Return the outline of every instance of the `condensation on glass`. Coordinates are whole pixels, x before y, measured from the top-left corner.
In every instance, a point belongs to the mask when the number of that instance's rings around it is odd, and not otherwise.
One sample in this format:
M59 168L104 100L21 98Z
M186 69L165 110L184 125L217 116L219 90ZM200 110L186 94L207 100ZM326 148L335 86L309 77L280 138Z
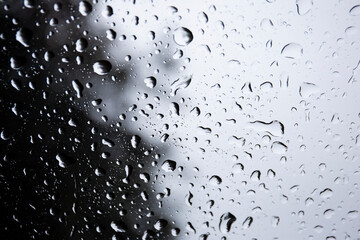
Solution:
M360 1L326 0L172 1L123 1L89 0L45 1L0 1L0 55L0 155L1 239L288 239L360 239L359 201L360 165L360 74Z

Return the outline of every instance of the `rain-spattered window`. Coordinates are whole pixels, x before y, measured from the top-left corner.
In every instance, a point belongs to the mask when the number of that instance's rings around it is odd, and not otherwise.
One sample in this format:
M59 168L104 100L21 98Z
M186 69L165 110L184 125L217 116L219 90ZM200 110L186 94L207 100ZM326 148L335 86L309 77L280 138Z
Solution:
M359 201L360 165L360 2L356 0L321 0L171 1L42 0L4 1L0 1L0 184L0 239L218 239L228 240L247 239L360 239Z

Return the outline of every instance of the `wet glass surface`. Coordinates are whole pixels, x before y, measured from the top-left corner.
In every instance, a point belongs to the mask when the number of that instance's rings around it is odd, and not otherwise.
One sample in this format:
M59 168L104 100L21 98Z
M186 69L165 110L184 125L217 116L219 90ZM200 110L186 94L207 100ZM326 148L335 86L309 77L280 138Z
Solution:
M24 0L20 1L0 1L0 17L2 26L0 30L0 155L0 239L302 239L360 239L359 209L360 155L360 87L359 83L360 47L360 3L356 1L270 0L247 1L47 1Z

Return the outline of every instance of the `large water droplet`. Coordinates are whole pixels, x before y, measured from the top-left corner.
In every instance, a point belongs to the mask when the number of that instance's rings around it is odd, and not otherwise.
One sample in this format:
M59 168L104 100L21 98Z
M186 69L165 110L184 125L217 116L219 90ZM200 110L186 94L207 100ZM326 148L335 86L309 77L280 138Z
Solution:
M151 76L150 76L144 79L144 81L145 85L150 88L154 88L156 85L157 81L155 77Z
M304 15L308 13L311 9L313 5L313 0L298 0L296 1L297 11L299 15Z
M77 40L75 44L75 47L76 51L81 52L82 52L87 48L88 44L87 40L83 38L81 38Z
M115 232L119 232L123 233L127 231L127 227L125 223L121 221L112 221L110 225L111 225L111 227Z
M181 89L187 88L190 84L192 79L192 76L184 76L174 81L171 85L171 96L175 96L178 90Z
M181 46L185 46L189 44L193 40L193 36L192 32L188 29L183 27L180 27L175 30L173 34L173 38L176 44L180 45Z
M26 62L26 58L21 56L15 56L10 58L10 66L12 69L16 69L16 70L22 67Z
M285 154L283 153L287 152L288 148L284 143L277 141L276 141L272 144L271 148L272 152L278 154Z
M72 83L72 85L77 94L77 97L80 98L82 97L82 93L83 89L84 89L82 84L81 84L79 80L73 80Z
M216 186L220 185L222 183L222 179L218 176L216 175L212 175L214 176L210 177L209 182L211 185Z
M349 15L355 16L359 16L360 14L360 5L356 5L352 7L349 12L351 14Z
M290 43L286 45L285 45L281 51L281 53L284 57L294 59L300 58L301 57L303 53L303 49L301 45L297 43Z
M167 160L165 161L164 161L161 167L165 172L173 172L175 170L176 166L176 162L172 160Z
M74 163L75 161L71 158L62 154L57 154L56 156L56 160L57 160L60 167L65 168Z
M31 41L32 33L29 29L24 28L20 28L16 33L16 37L15 35L17 41L21 43L23 46L27 47L31 46L29 45Z
M312 83L304 82L303 82L299 88L299 92L300 96L304 98L308 98L312 95L318 92L319 90L318 86Z
M106 6L104 10L102 11L102 15L105 17L111 17L113 14L113 8L110 6Z
M221 216L219 225L219 229L222 233L226 233L230 231L231 229L232 224L236 221L236 217L232 214L230 212L226 212L228 213L225 213Z
M99 75L105 75L109 73L111 71L112 67L111 63L109 61L105 60L101 60L96 62L93 64L93 71Z
M268 123L260 121L256 121L252 122L249 123L249 127L254 129L254 130L267 132L274 136L280 136L284 134L284 125L280 122L276 120L275 120Z
M158 219L154 225L154 228L159 231L163 230L168 224L168 222L164 219Z
M89 2L85 1L81 1L79 4L79 11L81 15L86 16L91 13L92 9L92 5Z
M133 148L137 148L140 143L141 139L140 136L136 135L132 136L131 140L131 144Z

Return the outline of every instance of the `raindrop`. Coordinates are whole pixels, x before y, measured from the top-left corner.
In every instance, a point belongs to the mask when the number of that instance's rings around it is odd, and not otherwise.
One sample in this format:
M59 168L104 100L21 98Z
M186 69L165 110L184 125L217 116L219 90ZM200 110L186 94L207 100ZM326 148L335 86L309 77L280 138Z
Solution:
M253 218L249 216L250 217L247 217L244 221L242 225L244 229L245 228L246 229L250 227L253 221Z
M221 184L222 183L222 179L218 176L216 175L212 175L214 176L210 177L209 182L210 184L216 186Z
M125 233L127 230L127 228L124 222L120 221L112 221L110 225L112 229L116 232Z
M184 76L174 81L171 85L171 96L175 96L178 90L187 88L190 84L192 80L192 75L188 76Z
M278 154L283 154L287 152L288 148L284 143L277 141L276 141L272 144L271 148L272 152Z
M191 31L189 29L182 27L180 27L175 30L173 34L173 38L176 44L177 44L180 46L185 46L191 43L193 39L193 35Z
M303 49L301 45L297 43L290 43L286 45L285 45L281 51L281 53L284 57L292 59L297 59L301 57L303 53Z
M165 172L173 172L176 168L176 162L172 160L168 160L164 161L161 167Z
M225 213L221 216L219 225L219 229L222 233L226 233L230 232L232 224L236 221L236 217L232 214L230 212L226 212L228 213Z
M304 15L308 13L311 9L313 5L313 0L296 0L297 11L299 15Z
M168 222L164 219L158 219L154 225L154 228L159 231L163 230L168 224Z
M73 80L72 83L72 85L77 94L77 97L80 98L82 97L82 92L84 88L82 84L81 84L79 80Z
M76 51L81 52L82 52L88 47L88 43L86 39L82 38L81 38L77 40L75 44L75 47Z
M81 15L86 16L91 13L92 9L92 5L89 2L85 1L81 1L79 4L79 11Z
M109 73L111 71L112 67L111 63L109 61L103 60L102 60L95 62L93 65L93 71L99 75L105 75Z
M25 47L29 47L30 45L32 34L32 33L29 29L25 28L20 28L16 33L16 40L20 43Z
M104 10L102 11L102 15L105 17L111 17L113 14L113 8L110 6L106 6Z
M299 88L299 93L301 97L305 98L305 99L310 97L312 95L318 92L319 92L319 87L316 85L312 83L307 82L303 82Z
M75 162L74 159L71 158L62 154L58 154L56 155L56 159L58 162L59 166L63 168L67 168L67 167Z
M133 148L137 148L140 143L141 139L140 136L136 135L135 135L131 137L131 144Z
M360 5L356 5L352 7L349 12L351 14L349 15L355 16L359 16L360 14Z
M154 88L156 85L157 81L155 77L151 76L147 77L144 79L144 81L145 85L149 88Z

